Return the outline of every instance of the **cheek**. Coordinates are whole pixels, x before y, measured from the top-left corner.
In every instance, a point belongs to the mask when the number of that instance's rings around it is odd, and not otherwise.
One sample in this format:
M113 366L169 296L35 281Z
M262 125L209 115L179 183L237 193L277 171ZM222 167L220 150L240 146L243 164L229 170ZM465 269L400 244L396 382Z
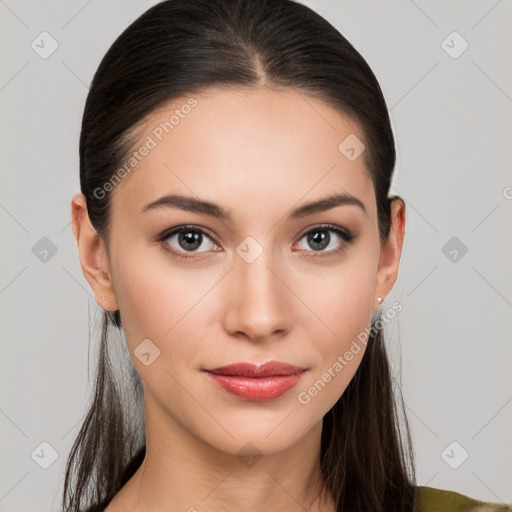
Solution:
M299 288L299 295L310 308L320 322L321 329L324 335L316 338L322 340L322 352L331 353L337 350L342 350L345 344L350 344L350 339L357 336L369 323L374 306L374 294L376 279L376 260L371 251L360 250L355 252L338 266L334 266L330 269L323 269L317 273L315 278L311 278L311 271L305 271L301 279L297 281Z
M157 367L162 363L171 371L185 362L194 360L201 332L202 318L202 307L207 307L209 298L204 295L218 282L218 277L206 272L201 279L196 272L171 264L163 257L154 258L155 249L137 252L133 250L119 257L116 264L115 287L127 342L135 366L144 380L148 370L133 354L143 340L150 339L160 351Z
M374 294L377 262L371 251L364 253L360 250L357 256L351 258L331 272L323 272L313 281L304 279L303 297L307 298L306 303L310 305L316 316L307 316L309 336L314 341L317 358L313 371L299 391L306 393L303 403L307 400L313 401L326 412L338 399L348 385L360 364L365 351L374 307Z
M117 296L122 317L123 326L128 335L148 338L159 337L172 327L173 316L178 302L178 297L169 281L172 276L166 276L157 266L144 264L142 259L137 259L130 257L125 257L118 261L115 286Z

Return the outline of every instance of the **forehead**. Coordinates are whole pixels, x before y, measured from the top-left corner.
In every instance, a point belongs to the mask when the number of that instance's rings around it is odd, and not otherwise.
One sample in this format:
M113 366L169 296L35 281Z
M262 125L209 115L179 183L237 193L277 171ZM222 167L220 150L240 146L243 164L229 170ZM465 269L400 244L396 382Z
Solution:
M139 140L132 150L139 153L125 169L124 176L112 190L112 211L125 216L140 213L144 205L166 194L177 193L195 196L223 205L230 211L249 216L282 213L297 203L332 193L344 192L366 198L365 205L372 198L373 186L362 154L354 159L347 158L345 141L364 141L364 135L350 118L320 100L291 89L277 91L263 87L255 90L213 89L205 92L176 99L150 114L139 127ZM367 209L371 211L373 204L367 204Z

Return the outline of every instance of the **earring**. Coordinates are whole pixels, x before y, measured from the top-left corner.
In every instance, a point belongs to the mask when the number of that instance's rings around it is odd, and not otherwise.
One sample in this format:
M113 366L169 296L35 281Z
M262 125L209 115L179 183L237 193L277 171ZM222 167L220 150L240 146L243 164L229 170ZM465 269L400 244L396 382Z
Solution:
M383 298L379 296L378 298L377 296L377 302L378 300L379 304L383 304L382 303L384 299Z
M106 300L106 297L102 295L102 296L99 297L103 300Z

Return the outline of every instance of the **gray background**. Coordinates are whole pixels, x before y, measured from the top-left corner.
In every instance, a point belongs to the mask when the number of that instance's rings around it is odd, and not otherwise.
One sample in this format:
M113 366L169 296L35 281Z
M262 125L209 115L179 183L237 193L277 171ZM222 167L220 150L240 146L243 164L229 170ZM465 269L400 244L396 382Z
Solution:
M405 308L386 328L395 369L402 365L402 387L413 436L419 484L454 490L480 499L512 502L512 388L511 384L512 232L510 225L512 205L511 144L512 138L511 1L328 1L304 1L334 24L367 60L377 76L389 106L399 156L392 190L407 202L407 231L398 282L382 308L399 299ZM95 368L93 354L88 354L89 332L100 313L80 267L70 223L70 200L79 191L78 140L83 107L91 78L106 50L121 31L155 1L30 1L0 0L1 73L0 77L1 165L0 215L1 229L0 303L2 322L0 421L1 437L0 511L58 510L65 462L91 394L88 371ZM46 30L60 46L45 60L30 45ZM98 331L92 330L92 350L98 341ZM52 450L41 442L49 443L58 456L52 464ZM53 246L45 261L41 249ZM470 45L460 56L465 41ZM470 456L460 465L466 451Z

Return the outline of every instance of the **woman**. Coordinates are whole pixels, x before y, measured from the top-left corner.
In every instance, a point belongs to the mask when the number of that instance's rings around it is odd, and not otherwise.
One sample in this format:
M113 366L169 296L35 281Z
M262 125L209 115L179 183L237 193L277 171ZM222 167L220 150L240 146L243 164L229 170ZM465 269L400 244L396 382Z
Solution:
M388 194L395 162L394 139L380 86L364 59L336 29L308 8L290 0L168 0L155 5L135 21L115 40L96 72L85 106L80 141L80 191L72 200L72 219L82 270L105 313L94 400L68 460L63 501L64 510L149 511L185 510L360 511L465 510L468 505L507 510L451 492L416 486L407 423L402 431L385 349L381 328L402 309L399 302L380 308L396 281L405 231L405 202ZM116 374L110 356L110 332L117 329L126 339L125 380Z

